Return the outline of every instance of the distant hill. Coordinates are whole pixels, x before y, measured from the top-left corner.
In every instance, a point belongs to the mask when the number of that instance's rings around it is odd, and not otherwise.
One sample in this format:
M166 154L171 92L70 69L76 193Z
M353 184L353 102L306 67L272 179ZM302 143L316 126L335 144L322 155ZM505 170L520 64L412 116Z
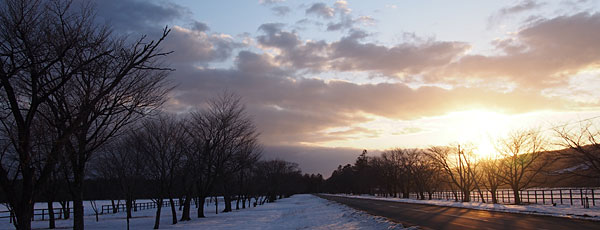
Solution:
M539 186L546 187L600 187L600 178L596 176L594 171L593 173L585 163L576 158L568 157L574 153L574 150L570 149L562 149L560 150L548 151L543 153L547 159L551 160L552 162L548 168L536 178ZM587 146L587 148L591 148L591 146Z

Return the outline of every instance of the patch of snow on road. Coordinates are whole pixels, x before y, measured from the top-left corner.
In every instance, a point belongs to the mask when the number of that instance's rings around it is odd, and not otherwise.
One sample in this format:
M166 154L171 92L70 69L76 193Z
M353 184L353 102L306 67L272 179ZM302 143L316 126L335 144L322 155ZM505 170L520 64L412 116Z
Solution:
M536 204L522 205L494 204L475 202L458 202L446 200L419 200L400 198L391 198L379 197L368 195L360 195L332 194L338 196L354 198L369 199L382 200L407 203L425 204L441 206L464 208L483 210L498 211L504 212L528 214L545 215L561 217L594 220L600 221L600 206L594 206L590 205L590 208L584 208L578 205L570 206L572 205L563 205L557 204L557 206Z

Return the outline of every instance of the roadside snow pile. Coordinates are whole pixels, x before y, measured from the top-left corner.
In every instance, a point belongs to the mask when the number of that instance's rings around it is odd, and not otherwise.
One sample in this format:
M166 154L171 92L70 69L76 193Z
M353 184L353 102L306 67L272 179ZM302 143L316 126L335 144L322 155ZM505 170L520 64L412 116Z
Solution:
M354 198L366 199L383 200L397 202L421 204L474 209L516 213L544 215L582 219L595 220L600 221L600 206L590 206L590 208L586 209L581 206L561 205L559 204L555 206L549 205L541 205L537 204L523 205L493 204L474 202L458 202L443 200L420 200L397 198L387 198L368 195L359 195L333 194L334 196L338 196Z
M285 229L403 229L402 225L389 221L382 217L376 217L348 207L310 195L296 195L289 198L283 199L254 208L239 210L228 213L215 214L209 206L204 209L207 218L199 219L195 218L191 221L181 222L175 225L171 225L170 208L163 208L162 212L160 229L209 229L213 230L228 229L271 229L276 230ZM99 222L95 222L95 217L87 215L85 221L86 229L126 229L126 221L123 213L102 215ZM134 218L130 220L132 229L151 229L153 225L155 209L133 212ZM72 228L72 220L56 220L57 228ZM31 226L36 229L48 227L48 221L34 221ZM0 229L14 229L13 225L3 218L0 222ZM192 211L191 216L196 217L196 213ZM182 214L178 211L178 215Z

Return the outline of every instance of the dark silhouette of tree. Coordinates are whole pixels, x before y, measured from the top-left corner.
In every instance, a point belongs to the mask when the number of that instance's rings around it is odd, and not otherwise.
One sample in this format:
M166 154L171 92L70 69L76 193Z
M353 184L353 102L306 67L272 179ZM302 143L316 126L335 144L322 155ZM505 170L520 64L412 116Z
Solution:
M0 48L0 85L2 133L12 141L11 152L15 154L15 164L3 162L0 172L0 183L17 218L15 225L18 229L29 229L34 199L49 178L61 154L66 152L71 174L68 179L74 202L74 229L83 229L83 215L82 186L86 163L96 149L136 117L142 116L161 103L167 90L164 84L167 69L160 68L157 58L166 54L159 51L158 46L168 33L167 29L157 41L147 42L143 38L130 45L124 40L111 36L108 29L94 24L93 9L85 5L80 8L71 7L71 1L4 0L0 9L0 37L2 44ZM53 128L55 139L47 152L40 154L33 149L32 127L36 121L48 122ZM34 155L40 155L41 169L34 167Z
M204 217L204 201L213 191L217 182L229 181L229 176L257 160L260 155L260 148L257 141L257 133L251 119L246 115L244 106L239 97L233 94L223 93L219 97L209 100L205 109L193 112L186 130L191 139L188 160L193 162L193 172L195 180L196 194L199 200L198 211L198 217ZM226 211L231 211L230 203L226 202ZM229 194L225 194L227 200L230 200Z
M554 129L555 132L561 141L556 144L573 151L566 151L562 152L563 157L570 159L573 164L578 165L583 165L584 170L571 170L570 173L580 176L595 178L600 178L600 130L590 122L581 124L578 129L566 125L560 126Z
M497 149L502 158L500 162L499 172L498 174L503 183L507 184L512 189L514 194L515 204L521 204L521 200L519 191L532 185L537 175L541 173L543 169L551 163L550 159L544 156L543 152L547 144L545 139L541 136L537 130L523 130L519 131L514 131L508 135L508 137L499 141Z
M135 137L136 145L136 150L140 152L148 166L145 174L149 176L150 180L155 182L156 193L154 193L157 207L154 229L158 229L160 224L160 216L163 199L168 199L170 203L172 215L172 224L177 224L177 218L173 196L174 184L177 174L177 170L181 167L187 143L183 123L172 115L159 115L158 117L144 120L140 130L136 131Z
M450 146L434 147L428 149L427 153L447 177L453 185L457 186L461 193L461 201L465 202L469 202L471 199L470 195L476 184L476 177L474 172L477 170L477 164L474 158L473 153L470 149L466 149L460 145L455 146L457 147Z

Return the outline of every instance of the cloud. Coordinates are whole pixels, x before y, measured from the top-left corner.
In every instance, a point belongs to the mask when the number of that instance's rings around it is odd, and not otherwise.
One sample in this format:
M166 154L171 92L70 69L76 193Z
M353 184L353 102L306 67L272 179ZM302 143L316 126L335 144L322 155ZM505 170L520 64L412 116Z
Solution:
M500 22L507 17L513 15L520 14L525 12L534 10L543 7L547 3L540 3L534 0L524 0L514 5L502 8L488 17L488 29Z
M268 5L275 4L283 2L285 2L285 0L259 0L259 4L263 4Z
M396 75L419 74L429 69L449 64L452 60L457 58L470 48L468 44L460 42L427 41L422 43L403 43L390 47L369 43L363 43L354 34L343 38L339 41L333 42L330 46L332 50L331 61L332 68L341 71L375 71L390 75Z
M185 67L178 68L176 81L180 83L173 96L173 100L170 104L193 106L198 106L205 100L225 89L236 93L242 96L261 133L262 143L274 143L290 145L297 145L303 143L319 143L350 138L354 135L365 135L375 137L379 135L376 131L358 128L357 124L365 123L371 121L373 115L400 120L411 120L431 116L443 115L453 111L480 109L487 109L507 113L522 113L548 109L557 110L570 110L574 105L560 98L549 98L535 92L516 90L504 93L476 88L463 88L445 89L432 86L413 89L402 83L358 84L341 81L327 81L316 79L298 77L274 64L272 56L243 51L238 54L235 67L228 69L195 68ZM329 131L333 128L339 128L349 132L332 135Z
M202 22L194 21L191 28L196 31L203 32L208 31L210 29L208 25L207 24Z
M540 8L541 7L545 5L545 3L538 3L537 1L533 0L525 0L512 6L506 7L503 8L498 11L498 14L501 15L505 16L505 15L521 13L527 11Z
M224 34L209 34L204 31L208 28L203 26L203 23L193 25L193 29L189 29L178 26L173 26L171 32L165 41L163 47L164 50L175 51L170 55L168 56L168 60L179 65L184 64L206 64L210 62L218 62L223 61L231 57L233 50L242 46L242 45L234 41L231 36Z
M468 55L431 75L429 81L434 82L446 81L450 82L463 81L470 79L476 79L486 81L502 81L516 83L519 87L540 89L559 86L565 83L573 75L588 68L594 68L600 65L600 38L600 31L594 28L600 28L600 13L580 13L572 15L561 16L550 19L541 19L533 21L526 25L514 36L494 41L496 48L502 54L494 55Z
M109 23L113 29L123 32L139 32L143 34L147 34L151 32L157 32L155 28L161 28L168 24L174 20L187 17L191 14L186 8L174 3L151 1L127 0L108 0L98 1L96 0L94 6L97 11L98 19L103 22Z
M328 50L328 44L323 41L311 41L305 42L301 41L298 35L294 32L282 31L284 24L271 23L267 24L264 24L259 27L259 31L264 32L264 35L259 35L257 38L258 43L262 46L271 48L275 48L279 50L281 54L275 57L276 61L281 65L285 65L295 70L304 69L316 72L324 70L327 59L326 54Z
M351 10L348 6L348 5L347 1L343 0L339 0L334 3L334 8L339 12L342 14L347 14L351 12Z
M327 19L333 18L335 14L335 9L328 6L324 3L313 3L309 8L305 10L306 15L315 14L313 15Z
M375 19L369 16L361 16L357 18L352 18L351 16L347 16L345 17L341 17L340 21L336 23L329 23L327 26L327 31L335 31L347 29L354 29L356 24L368 25L372 25L375 23Z
M456 42L450 42L428 41L403 43L390 47L369 43L360 42L369 35L363 31L357 30L351 30L349 34L338 41L328 43L324 41L309 41L303 42L295 32L283 31L283 24L263 24L258 29L265 33L257 37L258 43L265 47L277 48L281 52L274 58L279 64L295 70L307 70L311 72L320 72L329 70L342 71L375 71L391 76L402 76L412 74L417 74L435 67L444 66L464 53L469 47L466 43Z
M277 7L272 7L271 9L275 14L276 15L282 17L288 14L292 10L289 7L285 6L275 6Z

